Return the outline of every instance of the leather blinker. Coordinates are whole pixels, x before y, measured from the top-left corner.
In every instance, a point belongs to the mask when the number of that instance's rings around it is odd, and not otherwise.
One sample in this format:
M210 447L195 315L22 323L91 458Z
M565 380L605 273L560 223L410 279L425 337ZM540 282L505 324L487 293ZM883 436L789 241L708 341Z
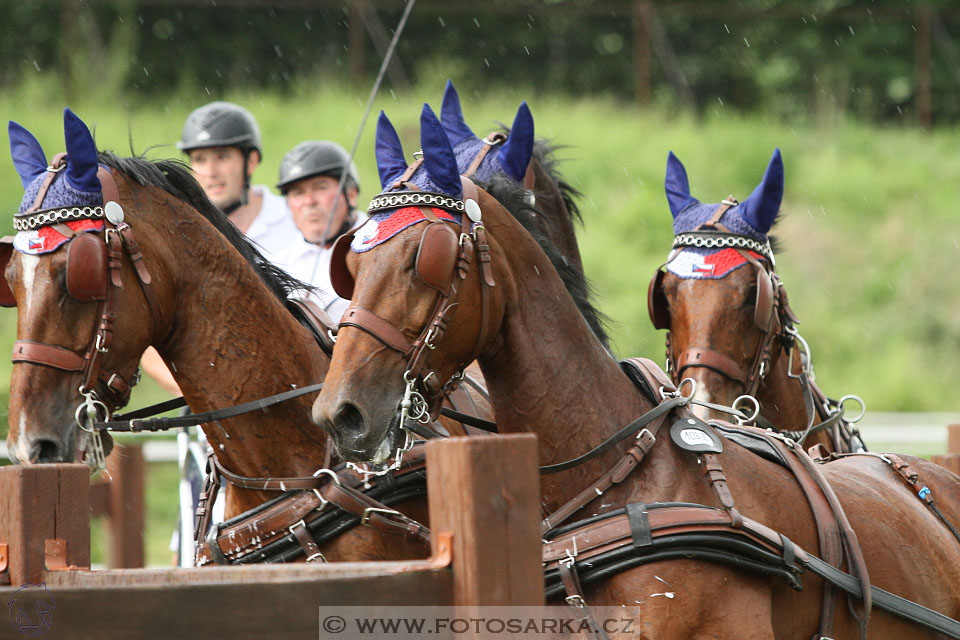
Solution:
M13 252L13 236L6 236L0 239L0 307L16 307L16 300L10 287L4 275L5 271Z
M107 248L105 242L95 235L88 233L82 233L71 240L67 247L66 274L66 282L67 290L71 297L79 301L86 301L105 300L107 296Z
M337 238L332 249L330 265L330 280L335 293L340 297L347 300L352 299L355 282L346 265L346 258L356 231L351 231Z
M771 277L766 270L761 268L757 274L757 292L755 304L755 311L754 318L756 326L762 331L766 331L770 328L770 324L773 307L773 286Z
M662 269L658 269L648 285L648 313L655 329L670 329L670 316L669 305L663 289L663 279L666 273Z
M458 252L458 236L448 225L442 222L435 222L427 225L422 234L416 260L416 273L420 280L429 287L443 294L448 293L454 277L454 269Z

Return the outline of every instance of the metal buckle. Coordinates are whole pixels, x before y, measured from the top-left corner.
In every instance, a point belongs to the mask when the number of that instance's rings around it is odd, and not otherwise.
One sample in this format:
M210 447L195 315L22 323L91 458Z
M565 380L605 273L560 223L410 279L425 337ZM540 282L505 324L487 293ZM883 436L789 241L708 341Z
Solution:
M582 596L578 594L574 594L566 597L565 602L570 606L577 609L581 609L586 608L586 603Z
M385 515L394 515L398 516L403 515L399 512L388 508L367 507L364 512L361 518L361 525L365 526L369 526L369 520L372 513L381 513Z
M94 347L97 352L102 353L108 353L110 349L103 347L104 340L103 335L104 334L98 333L97 334L95 339L95 343Z
M572 567L576 562L576 558L578 554L577 543L577 539L575 535L572 539L573 547L572 553L569 549L565 549L566 557L559 560L559 564L568 568Z

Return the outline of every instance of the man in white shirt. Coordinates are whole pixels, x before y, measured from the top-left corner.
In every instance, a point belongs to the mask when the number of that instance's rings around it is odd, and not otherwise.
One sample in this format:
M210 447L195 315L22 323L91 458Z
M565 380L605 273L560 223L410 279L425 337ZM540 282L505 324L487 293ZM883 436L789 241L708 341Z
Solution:
M212 202L227 215L237 228L258 245L265 257L272 261L298 234L283 198L274 194L264 185L250 186L250 178L261 161L261 141L259 129L253 117L246 109L228 102L214 102L194 110L187 118L177 147L188 155L194 175Z
M284 156L280 166L278 188L285 197L294 222L300 233L300 238L292 242L279 258L279 265L295 277L318 288L312 297L336 324L351 302L338 297L333 291L329 274L330 260L334 241L357 223L356 203L359 191L359 181L357 171L347 152L338 144L328 141L306 141L298 145ZM344 173L342 192L337 188Z
M277 264L278 254L299 238L300 233L294 224L284 198L275 194L265 185L250 186L250 177L261 161L262 146L259 128L251 113L237 104L219 101L197 108L186 118L177 147L187 155L194 176L213 204L227 215L233 224L251 240L268 260ZM156 350L150 346L141 359L142 370L174 396L182 395L179 388Z

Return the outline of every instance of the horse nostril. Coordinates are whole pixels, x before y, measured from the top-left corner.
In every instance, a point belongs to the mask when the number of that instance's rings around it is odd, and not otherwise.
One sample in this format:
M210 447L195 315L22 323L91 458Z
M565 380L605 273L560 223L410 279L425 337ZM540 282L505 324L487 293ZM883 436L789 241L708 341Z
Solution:
M47 439L39 439L33 443L30 452L30 460L35 463L54 463L63 462L61 447L57 442Z
M355 437L362 436L364 424L363 418L359 410L351 403L344 403L334 417L334 421L335 428L349 433Z

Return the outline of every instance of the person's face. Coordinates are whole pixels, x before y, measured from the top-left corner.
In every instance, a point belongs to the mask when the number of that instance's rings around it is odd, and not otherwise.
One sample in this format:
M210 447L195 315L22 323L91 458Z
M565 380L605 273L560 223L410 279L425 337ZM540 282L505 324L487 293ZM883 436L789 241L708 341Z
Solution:
M321 175L303 179L293 183L287 189L286 198L295 223L307 241L317 245L334 238L325 238L324 234L330 209L337 195L338 179L330 176ZM343 225L356 201L357 189L349 186L346 190L346 197L338 198L336 209L329 226L328 234L332 235L337 233Z
M233 147L210 147L191 150L189 154L190 164L196 178L210 200L221 209L242 199L244 184L244 156L240 149ZM257 153L250 153L251 174L257 160Z

